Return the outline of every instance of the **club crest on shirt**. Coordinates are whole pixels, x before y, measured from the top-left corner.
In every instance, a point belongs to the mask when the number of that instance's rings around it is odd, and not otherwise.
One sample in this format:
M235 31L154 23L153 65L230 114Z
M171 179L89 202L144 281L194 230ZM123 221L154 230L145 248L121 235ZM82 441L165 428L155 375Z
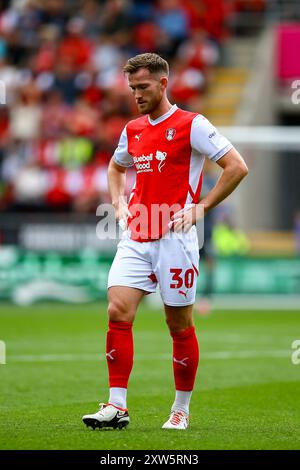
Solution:
M168 128L165 132L165 136L168 141L169 141L173 140L176 134L176 129L172 128Z

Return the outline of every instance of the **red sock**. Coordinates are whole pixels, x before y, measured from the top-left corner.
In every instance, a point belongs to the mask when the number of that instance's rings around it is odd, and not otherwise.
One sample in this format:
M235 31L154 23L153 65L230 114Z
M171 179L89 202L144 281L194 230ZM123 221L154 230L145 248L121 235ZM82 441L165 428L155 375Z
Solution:
M128 322L115 322L109 321L109 329L107 334L106 349L106 356L108 368L109 380L109 386L112 387L127 388L129 378L133 364L133 346L132 323Z
M176 390L183 391L192 391L194 386L199 360L199 351L198 342L195 331L195 326L186 329L178 333L171 333L173 340L173 367Z

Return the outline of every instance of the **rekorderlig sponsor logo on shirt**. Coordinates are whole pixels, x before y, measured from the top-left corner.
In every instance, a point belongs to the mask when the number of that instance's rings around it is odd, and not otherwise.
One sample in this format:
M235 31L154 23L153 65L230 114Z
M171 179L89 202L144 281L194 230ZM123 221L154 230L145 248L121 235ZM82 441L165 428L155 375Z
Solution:
M151 155L144 155L136 157L133 157L133 159L137 172L137 173L146 172L152 172L153 170L152 166L151 168L151 163L153 160L153 153L149 154Z
M153 172L153 167L154 153L150 153L149 155L143 155L135 157L133 157L133 159L137 172L137 173L148 172ZM155 154L155 159L159 162L157 168L159 172L162 172L162 169L166 163L167 153L159 150L157 150Z

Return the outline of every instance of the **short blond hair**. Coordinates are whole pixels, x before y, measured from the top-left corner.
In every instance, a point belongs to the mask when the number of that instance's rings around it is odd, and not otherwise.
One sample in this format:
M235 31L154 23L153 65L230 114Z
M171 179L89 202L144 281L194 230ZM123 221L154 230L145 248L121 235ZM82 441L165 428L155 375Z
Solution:
M155 53L143 53L145 54L140 54L133 57L128 60L123 69L124 73L129 73L127 74L136 73L140 68L145 68L152 74L160 74L168 76L169 74L169 66L167 61L162 58L162 57Z

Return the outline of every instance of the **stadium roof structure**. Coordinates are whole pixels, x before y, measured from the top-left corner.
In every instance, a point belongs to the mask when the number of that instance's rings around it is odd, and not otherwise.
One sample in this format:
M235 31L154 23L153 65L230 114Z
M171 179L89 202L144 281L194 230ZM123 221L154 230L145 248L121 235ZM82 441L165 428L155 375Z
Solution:
M219 127L220 132L226 136L232 143L242 145L250 145L266 149L276 149L293 150L300 149L300 126L294 126L288 127L284 126L232 126L228 127Z

